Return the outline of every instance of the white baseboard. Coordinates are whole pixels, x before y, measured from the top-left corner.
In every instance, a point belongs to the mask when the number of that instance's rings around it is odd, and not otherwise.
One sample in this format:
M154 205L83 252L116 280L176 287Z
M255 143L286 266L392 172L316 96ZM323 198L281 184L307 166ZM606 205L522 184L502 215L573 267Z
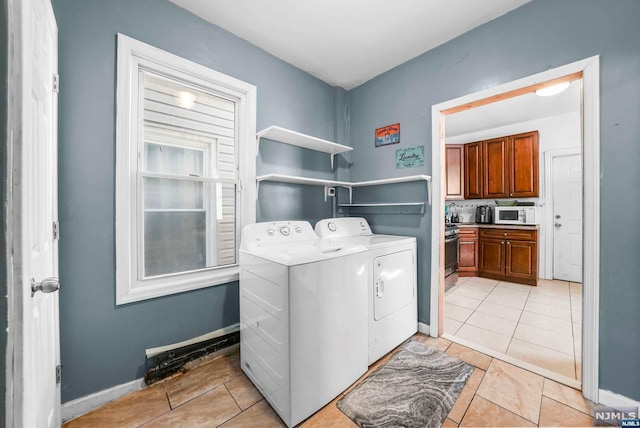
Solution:
M191 345L209 340L241 330L239 322L217 330L191 339L173 344L158 347L145 350L147 358L151 358L168 351Z
M640 402L619 394L613 392L608 390L599 389L599 403L611 408L616 409L620 407L635 407L640 408Z
M430 326L424 323L420 322L418 322L418 332L428 335L430 334Z
M112 387L62 404L62 420L67 421L84 414L120 397L143 388L145 385L144 379L143 378Z

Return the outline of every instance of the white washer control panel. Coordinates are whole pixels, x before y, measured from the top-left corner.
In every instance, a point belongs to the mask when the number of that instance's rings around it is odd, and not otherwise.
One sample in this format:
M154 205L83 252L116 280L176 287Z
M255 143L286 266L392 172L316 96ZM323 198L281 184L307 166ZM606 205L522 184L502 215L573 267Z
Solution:
M282 243L309 240L315 240L319 239L308 221L279 221L277 222L267 222L248 225L243 229L242 236L241 249L247 249L253 246L258 246Z
M369 236L373 234L369 225L366 219L357 217L344 217L342 218L335 218L320 220L315 226L315 231L319 237L324 239L329 238L337 238L357 236Z
M279 230L281 234L285 236L289 236L290 234L290 228L287 226L281 226Z

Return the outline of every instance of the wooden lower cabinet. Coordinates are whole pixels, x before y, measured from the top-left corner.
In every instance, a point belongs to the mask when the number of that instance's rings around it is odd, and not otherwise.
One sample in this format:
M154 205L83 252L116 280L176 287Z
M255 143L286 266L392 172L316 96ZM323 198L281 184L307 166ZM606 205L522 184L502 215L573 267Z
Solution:
M525 280L537 279L537 244L534 242L529 242L507 241L505 255L505 274L511 278L521 278Z
M495 279L531 285L537 285L537 230L523 230L501 229L494 228L486 229L481 228L479 232L479 276Z
M459 227L459 240L458 273L460 277L471 276L477 276L479 269L479 259L478 236L478 228L474 227Z
M504 249L505 242L503 241L491 239L480 239L480 264L479 269L482 274L494 274L499 275L504 274L505 268L505 247Z

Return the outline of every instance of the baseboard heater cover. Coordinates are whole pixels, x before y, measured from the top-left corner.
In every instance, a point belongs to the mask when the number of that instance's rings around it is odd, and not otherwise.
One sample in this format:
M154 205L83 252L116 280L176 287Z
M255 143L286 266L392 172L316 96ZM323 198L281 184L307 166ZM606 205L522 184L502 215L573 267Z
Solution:
M181 370L185 364L202 357L216 352L240 342L240 335L239 331L234 331L223 335L165 351L154 356L154 365L145 373L144 380L146 385L150 385Z

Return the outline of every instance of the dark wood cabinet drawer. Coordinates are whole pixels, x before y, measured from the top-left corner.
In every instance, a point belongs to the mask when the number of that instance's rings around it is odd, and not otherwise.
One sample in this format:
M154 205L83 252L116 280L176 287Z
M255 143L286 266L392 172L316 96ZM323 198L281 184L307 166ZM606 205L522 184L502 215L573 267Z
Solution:
M537 230L511 229L483 228L481 228L479 233L481 238L496 239L512 240L525 241L537 241Z
M478 236L478 228L474 227L459 227L459 234L461 239L466 238L477 238Z

